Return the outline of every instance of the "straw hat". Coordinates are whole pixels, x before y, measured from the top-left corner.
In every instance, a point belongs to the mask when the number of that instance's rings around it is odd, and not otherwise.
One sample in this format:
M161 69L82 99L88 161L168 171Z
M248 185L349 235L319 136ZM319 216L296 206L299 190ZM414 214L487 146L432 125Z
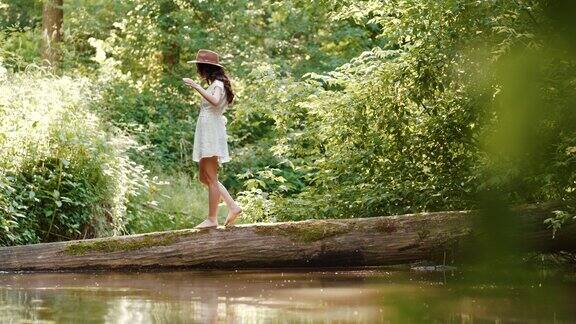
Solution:
M196 60L192 60L187 62L188 63L199 63L210 64L218 66L223 67L219 62L219 57L217 53L213 51L205 49L199 49L196 56Z

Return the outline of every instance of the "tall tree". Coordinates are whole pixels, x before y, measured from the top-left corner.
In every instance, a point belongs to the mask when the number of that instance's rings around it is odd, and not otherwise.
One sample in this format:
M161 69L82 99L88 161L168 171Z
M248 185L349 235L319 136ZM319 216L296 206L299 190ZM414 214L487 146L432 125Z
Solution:
M56 65L59 61L60 57L57 45L62 39L63 11L63 0L45 0L43 9L42 24L42 41L41 45L42 59L48 61L52 65Z

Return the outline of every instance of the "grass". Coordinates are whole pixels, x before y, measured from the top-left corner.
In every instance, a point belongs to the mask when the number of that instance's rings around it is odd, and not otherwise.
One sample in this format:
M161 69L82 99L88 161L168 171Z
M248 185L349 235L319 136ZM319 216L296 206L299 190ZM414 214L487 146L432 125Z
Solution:
M188 174L181 172L177 172L172 174L158 174L158 178L167 184L159 186L158 190L153 194L153 200L157 201L157 206L151 208L149 212L139 216L132 224L132 229L137 233L146 233L150 232L191 228L203 221L206 217L208 213L208 192L206 188L195 179L192 179ZM223 223L227 214L227 209L224 203L221 203L218 214L219 222Z

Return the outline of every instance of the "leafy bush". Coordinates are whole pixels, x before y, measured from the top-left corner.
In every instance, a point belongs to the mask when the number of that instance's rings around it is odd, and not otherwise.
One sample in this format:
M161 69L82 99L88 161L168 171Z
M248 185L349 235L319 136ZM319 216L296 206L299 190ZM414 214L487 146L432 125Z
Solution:
M565 5L552 5L544 1L515 2L497 1L429 1L373 2L339 1L340 9L333 12L333 19L353 19L360 24L377 24L381 28L378 36L387 40L386 46L367 51L329 73L307 73L303 79L282 87L285 101L271 101L275 105L266 114L275 121L269 136L276 140L271 150L279 161L290 161L294 175L306 185L295 192L285 192L260 180L247 179L246 183L259 185L257 191L252 187L240 194L249 206L262 206L263 210L252 212L260 218L287 220L311 218L372 216L420 211L477 208L479 192L498 189L502 197L513 203L528 203L552 200L574 201L574 139L576 120L573 108L576 97L573 92L575 59L573 49L562 44L573 35L568 24L556 25ZM282 77L259 80L264 89L279 88ZM298 89L299 97L292 102L292 93L284 89Z
M137 145L133 140L106 126L92 111L91 107L98 98L98 90L87 78L56 77L40 70L21 74L2 74L0 83L0 245L8 245L121 234L126 232L127 214L132 209L144 207L143 195L154 181L148 178L147 171L127 157L127 151Z
M138 141L138 150L121 149L117 152L136 173L145 173L130 161L134 161L162 175L172 174L171 186L151 186L147 195L132 196L124 205L130 218L126 231L144 231L187 226L197 219L186 206L198 203L199 190L188 182L196 174L196 164L190 159L199 97L180 82L183 76L195 77L194 67L185 63L200 48L211 48L223 54L221 59L231 76L237 100L228 112L229 143L233 158L220 173L223 182L245 207L244 221L268 221L334 217L353 217L476 207L480 191L494 190L512 203L576 200L576 137L574 105L574 31L566 14L574 8L566 1L528 0L524 1L424 0L420 1L338 0L316 1L182 1L162 0L100 1L74 0L65 2L65 26L61 72L95 76L103 86L96 108L99 116ZM14 30L4 26L0 41L0 57L10 70L19 71L38 58L38 1L6 5L0 15L12 22L22 20ZM60 161L41 156L19 164L17 170L36 170L42 179L57 184L49 170L60 170ZM98 205L107 194L90 191L84 198ZM159 200L161 205L143 208L148 200ZM55 199L52 183L46 204ZM20 18L16 13L24 7L30 10ZM8 181L27 181L11 175Z

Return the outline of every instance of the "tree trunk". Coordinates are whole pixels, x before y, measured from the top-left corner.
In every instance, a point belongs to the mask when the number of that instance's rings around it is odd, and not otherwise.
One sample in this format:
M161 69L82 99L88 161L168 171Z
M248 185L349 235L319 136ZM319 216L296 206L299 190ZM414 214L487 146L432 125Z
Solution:
M42 24L41 46L42 58L47 61L53 66L58 64L60 60L60 55L58 45L62 40L63 10L63 0L45 0L43 9Z
M231 268L294 267L327 266L371 266L397 264L425 260L444 260L447 255L451 258L464 250L466 243L489 237L476 227L476 211L451 211L383 217L334 220L311 220L296 222L239 225L234 227L202 230L190 229L125 236L38 244L0 248L0 270L43 270L118 269L154 269L171 267L190 268ZM566 224L552 239L552 232L543 225L543 219L552 216L552 207L531 205L517 209L517 234L523 247L528 247L534 251L576 250L576 223Z

